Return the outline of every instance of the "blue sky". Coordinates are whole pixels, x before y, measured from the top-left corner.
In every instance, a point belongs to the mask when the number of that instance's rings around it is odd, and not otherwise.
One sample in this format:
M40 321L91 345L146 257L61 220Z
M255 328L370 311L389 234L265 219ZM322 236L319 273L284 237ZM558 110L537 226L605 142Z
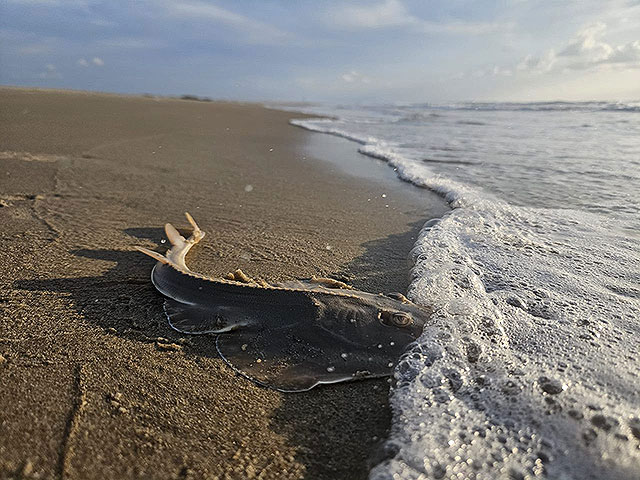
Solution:
M543 100L640 100L640 1L602 0L421 1L407 0L335 1L280 0L214 1L203 0L109 1L77 0L0 0L0 84L95 90L126 93L183 94L188 93L226 99L251 100L389 102L440 102L470 100L538 101Z

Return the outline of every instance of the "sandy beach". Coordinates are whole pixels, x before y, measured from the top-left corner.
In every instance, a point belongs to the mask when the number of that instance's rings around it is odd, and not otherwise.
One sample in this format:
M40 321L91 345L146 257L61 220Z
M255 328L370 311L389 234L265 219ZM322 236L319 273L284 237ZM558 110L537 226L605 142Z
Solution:
M267 109L258 105L2 88L0 92L0 395L0 477L86 479L128 478L287 479L365 479L372 461L384 454L378 447L389 426L388 384L385 379L321 387L305 393L284 394L257 386L233 373L217 356L211 337L183 337L170 329L162 313L162 300L148 279L154 261L133 250L134 245L161 247L165 221L185 229L184 211L190 211L208 236L189 258L191 269L218 277L240 267L246 274L272 281L328 275L370 292L406 291L406 257L423 222L448 211L442 199L427 191L403 185L388 166L357 154L355 146L345 140L311 133L287 124L302 115Z

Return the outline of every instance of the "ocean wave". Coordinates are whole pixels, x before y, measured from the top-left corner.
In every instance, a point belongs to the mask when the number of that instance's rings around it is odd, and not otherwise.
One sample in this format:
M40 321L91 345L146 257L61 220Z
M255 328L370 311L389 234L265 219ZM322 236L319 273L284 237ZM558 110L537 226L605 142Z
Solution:
M551 211L484 202L471 208L458 208L440 220L427 222L410 256L413 265L408 295L414 302L435 306L433 322L394 370L396 383L391 397L395 415L389 443L393 455L373 470L370 478L438 478L443 471L478 479L541 477L574 479L631 478L639 472L640 456L634 447L638 400L637 358L625 352L638 351L638 302L631 296L612 295L610 291L627 292L640 262L637 254L630 257L619 251L620 233L602 222L602 217L575 211Z
M412 112L404 115L399 115L397 119L394 120L394 123L402 124L403 123L420 123L428 121L434 121L445 116L441 113L431 112Z
M464 185L435 174L425 166L409 160L398 154L388 147L385 142L375 137L354 135L336 127L332 126L332 122L324 119L302 120L290 120L290 124L312 131L333 135L353 141L362 145L357 149L359 153L387 162L391 166L395 168L398 175L401 179L421 187L428 188L440 194L452 207L456 208L470 203L479 201L480 197L472 190Z
M440 159L432 158L422 158L421 161L425 163L443 164L462 165L474 165L478 163L476 162L467 161L456 159L446 159L438 158Z
M603 111L604 112L640 112L640 102L635 101L626 103L622 102L526 102L522 103L510 102L474 102L443 104L430 104L427 108L449 110L501 111L539 111L543 112L558 111L566 112L570 111L591 112Z
M361 136L349 133L333 126L334 121L328 119L300 120L295 119L290 120L290 124L312 131L329 134L350 140L360 144L366 144L369 142L376 141L376 139L371 137Z
M460 120L455 123L457 123L461 125L469 125L482 126L487 125L486 122L469 120Z
M386 458L371 470L371 480L460 477L479 479L535 477L572 479L637 478L640 474L640 388L638 356L640 349L640 302L637 297L640 266L640 241L612 217L568 208L536 208L513 205L477 187L463 183L435 171L417 156L410 157L395 145L378 137L350 133L348 121L342 123L308 120L294 123L315 131L358 140L360 153L388 162L402 179L441 194L454 209L442 218L426 222L410 254L411 282L407 295L415 302L435 308L433 321L396 366L391 401L394 413L391 432L384 448ZM536 107L560 110L566 107L560 102Z

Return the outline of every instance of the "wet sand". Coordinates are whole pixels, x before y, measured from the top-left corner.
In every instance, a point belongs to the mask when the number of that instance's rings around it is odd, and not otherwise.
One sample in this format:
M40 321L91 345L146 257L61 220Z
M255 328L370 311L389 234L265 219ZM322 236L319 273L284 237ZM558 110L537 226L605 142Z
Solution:
M161 312L162 301L148 279L154 261L133 250L135 244L157 249L163 238L162 225L167 221L186 228L183 212L190 211L208 235L189 260L193 270L219 276L240 267L249 275L274 281L314 275L333 276L368 291L405 291L407 255L423 222L446 212L445 203L433 194L402 184L388 167L356 154L356 147L341 139L319 135L288 125L288 119L301 115L266 109L256 105L0 88L0 402L0 478L128 478L293 479L366 478L371 459L382 454L377 447L389 428L388 383L380 380L321 387L302 394L284 394L257 386L237 376L217 356L210 337L186 337L170 330ZM362 166L344 171L336 158Z

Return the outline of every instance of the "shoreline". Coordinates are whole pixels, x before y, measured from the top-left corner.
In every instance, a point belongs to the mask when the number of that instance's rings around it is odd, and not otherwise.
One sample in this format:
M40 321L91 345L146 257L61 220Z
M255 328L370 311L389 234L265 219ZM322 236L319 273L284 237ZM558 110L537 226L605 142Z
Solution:
M135 245L157 248L163 237L161 226L168 221L185 228L183 211L190 211L208 235L188 259L193 270L218 277L237 268L268 281L330 275L369 291L406 291L406 257L423 222L449 211L443 199L428 191L414 188L399 179L361 178L341 170L325 158L351 160L358 154L350 141L308 132L287 123L304 115L235 102L203 102L66 91L36 91L1 87L4 108L0 115L0 210L4 296L0 305L0 406L3 412L0 440L0 477L30 472L32 476L76 478L366 478L372 456L389 426L388 385L384 379L325 386L304 393L284 394L258 387L236 375L218 358L209 338L181 336L169 328L161 313L161 301L147 278L153 263L131 249Z

